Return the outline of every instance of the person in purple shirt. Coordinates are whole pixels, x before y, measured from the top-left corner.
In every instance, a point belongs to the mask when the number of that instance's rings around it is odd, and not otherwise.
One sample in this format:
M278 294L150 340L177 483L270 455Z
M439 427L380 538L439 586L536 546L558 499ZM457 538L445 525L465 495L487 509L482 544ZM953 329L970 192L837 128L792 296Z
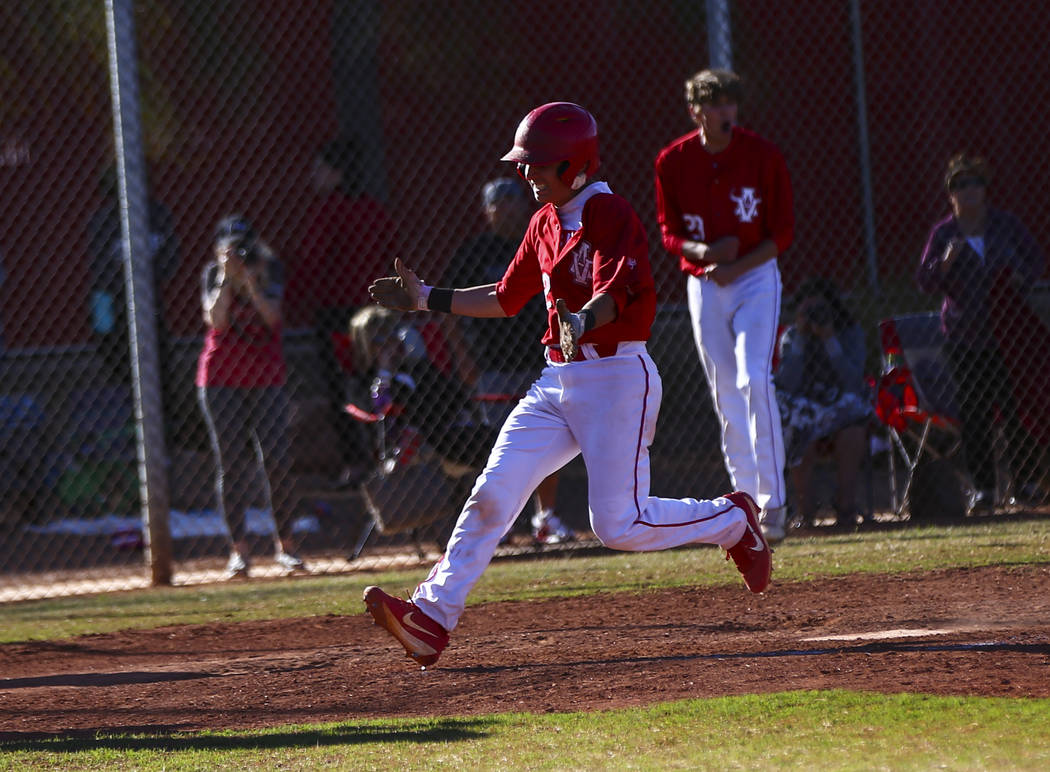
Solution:
M926 293L941 293L944 297L941 312L942 325L946 338L945 351L956 387L963 446L973 485L973 508L986 510L996 504L996 472L993 426L996 413L1002 418L1016 489L1021 497L1034 495L1036 489L1038 455L1017 416L1011 379L990 321L993 310L989 302L989 289L1003 277L1024 293L1043 272L1046 259L1032 235L1016 216L988 205L989 167L982 157L961 153L950 158L944 180L952 213L932 227L916 275L918 286Z

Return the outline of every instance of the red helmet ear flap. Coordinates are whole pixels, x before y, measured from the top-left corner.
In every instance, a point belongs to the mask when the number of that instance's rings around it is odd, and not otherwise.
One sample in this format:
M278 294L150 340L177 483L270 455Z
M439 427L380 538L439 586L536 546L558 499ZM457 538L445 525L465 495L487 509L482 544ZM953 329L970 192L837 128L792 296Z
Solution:
M574 189L579 189L599 168L598 138L596 122L589 112L576 104L564 102L556 102L540 106L529 113L520 123L516 132L514 146L503 156L502 160L519 163L518 173L523 175L522 164L545 165L558 162L568 162L564 169L559 167L559 179Z

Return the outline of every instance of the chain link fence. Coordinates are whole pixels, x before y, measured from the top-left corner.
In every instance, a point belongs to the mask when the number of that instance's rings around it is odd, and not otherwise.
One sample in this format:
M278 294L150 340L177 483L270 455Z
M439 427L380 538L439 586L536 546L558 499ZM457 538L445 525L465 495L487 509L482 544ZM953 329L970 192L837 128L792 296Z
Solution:
M1031 63L1044 60L1050 18L1032 4L874 2L533 2L326 0L135 0L132 9L136 103L122 106L142 124L139 146L116 143L105 1L40 0L0 7L0 240L3 348L0 374L0 600L148 585L148 558L171 562L151 579L206 582L226 575L230 533L217 499L214 448L198 395L198 364L207 339L202 294L217 287L215 227L226 215L243 215L258 238L246 251L283 307L280 342L238 322L246 356L286 362L288 407L257 434L274 464L260 476L250 430L258 415L223 414L227 508L246 513L237 533L256 575L282 575L274 526L281 519L287 543L316 572L390 567L435 556L521 381L541 367L541 349L502 321L457 324L426 314L395 320L367 311L367 285L400 255L430 283L492 280L473 271L502 251L477 237L488 227L484 205L513 192L513 170L501 162L520 117L538 104L562 99L585 105L599 120L604 178L635 207L648 229L660 304L650 347L664 378L664 399L653 457L653 492L710 497L729 489L710 398L691 335L682 275L660 244L653 193L653 160L662 147L692 127L684 102L683 81L713 61L730 66L746 80L740 120L782 148L794 181L796 243L780 260L785 289L783 325L796 321L791 295L811 275L834 279L867 337L867 366L881 419L872 419L859 508L878 517L962 515L971 490L991 487L994 507L1034 506L1045 492L1046 264L1024 283L992 286L986 319L1002 346L998 365L949 358L935 319L942 295L920 293L914 275L932 226L950 213L944 175L949 156L964 149L987 158L990 202L1017 217L1042 251L1050 241L1050 205L1037 154L1050 88ZM144 207L139 265L147 268L156 304L129 317L120 202L122 171ZM578 458L558 476L556 512L587 546L586 474ZM149 543L143 524L142 443L160 426L149 495L160 495L168 544ZM971 474L960 446L960 410L986 406L985 473ZM155 327L158 376L137 392L132 343ZM502 552L534 551L530 503ZM228 363L234 385L271 383L243 363ZM1000 385L974 400L966 395L973 383ZM486 182L510 175L509 181L482 195ZM155 402L163 416L141 414Z

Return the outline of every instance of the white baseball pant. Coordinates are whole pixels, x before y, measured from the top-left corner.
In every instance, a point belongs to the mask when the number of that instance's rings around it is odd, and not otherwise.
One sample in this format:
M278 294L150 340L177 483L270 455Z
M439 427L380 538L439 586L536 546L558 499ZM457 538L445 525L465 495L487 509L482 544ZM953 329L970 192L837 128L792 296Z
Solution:
M468 594L489 563L498 544L540 482L582 452L587 469L590 524L597 537L609 548L630 551L660 550L690 543L712 543L727 548L736 544L745 532L745 513L727 500L668 499L649 496L649 449L654 435L662 393L661 379L642 342L621 343L616 356L566 364L549 364L507 419L453 531L445 553L426 580L419 585L411 598L423 612L450 631L456 626Z
M721 287L712 281L688 276L687 295L694 337L720 423L723 455L734 488L750 492L762 509L773 509L786 504L784 473L785 457L781 422L772 376L772 363L780 314L782 283L776 260L770 260L746 273L728 286Z

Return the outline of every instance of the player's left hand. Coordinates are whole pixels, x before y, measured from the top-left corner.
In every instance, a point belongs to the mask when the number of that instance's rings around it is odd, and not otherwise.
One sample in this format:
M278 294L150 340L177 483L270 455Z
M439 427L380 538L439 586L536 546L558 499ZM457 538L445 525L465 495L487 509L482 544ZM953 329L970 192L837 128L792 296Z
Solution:
M569 311L564 299L558 299L555 304L559 319L560 347L565 362L574 361L579 350L579 339L583 333L583 323L579 316Z
M384 307L402 311L418 311L418 303L423 283L416 275L414 271L406 266L400 258L396 258L394 267L398 275L394 277L386 277L378 279L369 287L369 293L373 300Z
M725 236L711 243L706 250L705 259L717 264L726 264L734 262L739 255L739 238L732 236Z
M704 278L715 283L721 287L727 286L737 279L742 272L736 263L722 263L708 266L705 271Z

